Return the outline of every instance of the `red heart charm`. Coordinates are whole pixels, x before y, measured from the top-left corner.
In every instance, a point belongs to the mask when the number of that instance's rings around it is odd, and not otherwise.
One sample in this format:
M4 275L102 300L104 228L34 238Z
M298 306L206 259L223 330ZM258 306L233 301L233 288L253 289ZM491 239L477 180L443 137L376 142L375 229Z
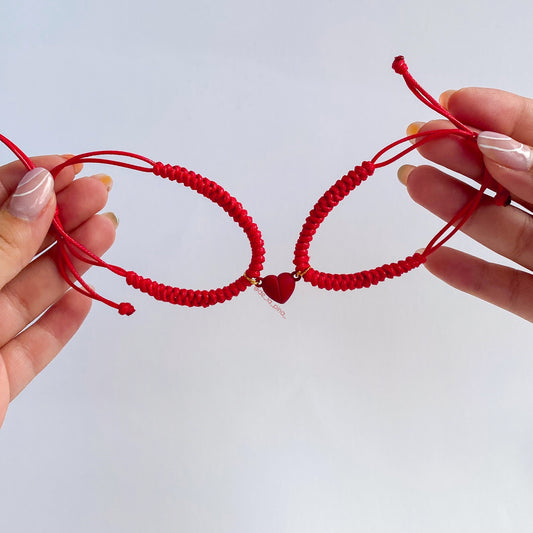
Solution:
M271 275L264 277L261 281L261 287L267 296L273 300L281 304L285 303L291 296L295 288L295 280L292 274L286 272L278 275L279 276Z

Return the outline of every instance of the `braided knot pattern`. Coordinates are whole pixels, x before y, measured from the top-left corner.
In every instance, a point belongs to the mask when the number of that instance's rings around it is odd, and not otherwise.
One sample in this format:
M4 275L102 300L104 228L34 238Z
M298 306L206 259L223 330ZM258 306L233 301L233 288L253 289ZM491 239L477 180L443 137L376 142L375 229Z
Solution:
M248 278L252 279L259 278L263 266L265 250L261 234L257 226L240 203L223 188L219 184L185 168L157 162L153 167L153 174L182 184L207 198L219 206L237 223L248 237L252 252L252 258L245 273ZM129 285L142 291L161 301L192 307L206 307L229 300L251 285L250 281L244 276L224 287L210 290L201 290L183 289L162 284L147 278L138 275L131 271L126 274L126 280Z
M295 256L293 261L297 271L304 272L309 266L309 256L308 252L310 244L318 228L330 212L353 190L374 173L375 167L373 163L366 161L360 165L351 170L328 189L318 201L310 212L303 226L297 242L295 246Z
M426 257L418 253L397 262L383 265L374 269L348 274L334 274L317 271L309 266L309 246L318 228L332 209L354 189L375 172L375 165L371 162L364 162L359 166L355 167L339 180L320 198L311 211L304 224L295 248L294 262L297 271L302 272L308 271L302 276L304 280L319 288L329 290L342 291L366 288L385 280L399 276L417 267L426 261Z
M151 296L157 300L179 305L191 307L208 307L215 304L224 302L231 299L247 288L250 284L243 276L234 282L222 288L207 290L201 290L183 289L163 284L141 276L132 271L128 271L126 277L127 284Z
M304 276L304 280L309 282L314 286L328 290L342 291L366 288L388 279L400 276L405 273L419 266L426 261L426 257L418 253L397 262L383 265L373 269L351 274L332 274L320 272L311 268Z

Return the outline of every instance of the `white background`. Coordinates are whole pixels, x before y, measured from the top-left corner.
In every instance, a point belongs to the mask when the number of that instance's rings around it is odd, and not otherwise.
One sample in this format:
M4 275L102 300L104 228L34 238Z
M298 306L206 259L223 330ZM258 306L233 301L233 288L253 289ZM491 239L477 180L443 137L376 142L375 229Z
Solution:
M121 279L99 270L86 277L104 296L134 302L138 312L128 319L97 303L83 329L55 361L12 404L0 436L0 530L7 532L127 532L330 533L525 532L533 530L533 365L531 324L444 285L422 268L368 290L336 294L300 282L282 317L250 289L233 301L206 310L172 307L130 290ZM530 65L533 4L526 2L399 2L280 0L268 1L3 1L0 5L0 130L30 154L80 152L96 149L125 149L189 168L219 182L243 203L263 232L267 252L265 274L291 270L293 246L307 213L319 196L345 172L403 134L408 123L436 117L413 97L390 66L395 55L404 53L412 72L431 94L468 85L492 86L531 96L533 77ZM164 282L182 287L213 288L238 278L250 260L247 238L219 208L189 190L145 174L92 165L86 172L109 172L115 180L108 207L121 217L117 240L106 259ZM443 223L410 201L392 166L379 172L335 210L321 228L311 248L311 264L322 271L353 272L399 259L424 246ZM451 244L492 260L496 257L461 235ZM412 154L402 164L422 161ZM5 149L0 162L13 159Z

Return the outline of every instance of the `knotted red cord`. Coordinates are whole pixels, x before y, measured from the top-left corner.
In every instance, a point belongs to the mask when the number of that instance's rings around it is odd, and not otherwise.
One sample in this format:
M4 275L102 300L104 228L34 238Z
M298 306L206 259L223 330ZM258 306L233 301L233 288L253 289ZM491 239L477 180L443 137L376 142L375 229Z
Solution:
M376 169L389 165L412 151L429 142L452 135L463 137L475 143L478 134L465 126L419 85L409 72L403 56L397 56L393 63L393 69L403 77L408 87L423 103L449 120L457 128L426 131L407 136L388 145L377 153L370 161L364 162L350 171L327 190L315 205L304 223L295 247L293 262L296 268L295 277L303 279L315 286L329 290L350 290L366 287L403 274L417 267L426 261L427 257L451 238L468 220L478 205L492 180L488 172L484 169L479 190L474 195L437 234L428 244L422 253L416 253L403 260L360 272L347 274L334 274L317 271L310 266L309 251L310 244L317 230L331 210L353 190L374 173ZM509 192L496 182L495 202L500 206L508 202ZM414 141L408 147L386 160L379 162L382 157L397 146L410 141Z
M127 284L160 300L180 305L206 307L231 299L252 284L259 285L265 280L263 287L266 293L266 279L260 276L264 261L264 249L260 231L240 203L218 184L182 167L155 162L143 156L123 151L95 151L76 155L51 170L54 179L64 167L80 163L97 163L113 165L150 173L183 184L217 204L238 224L248 237L252 251L251 261L244 274L225 287L209 290L182 289L162 284L104 261L66 233L57 209L52 223L58 233L58 268L61 275L70 286L81 293L117 309L120 314L131 315L134 311L133 305L126 302L118 304L101 296L84 281L74 265L73 259L105 268L126 279ZM371 159L354 168L329 188L313 207L303 226L295 247L293 262L297 269L292 273L294 280L303 279L315 286L330 290L349 290L366 287L403 274L425 262L427 257L451 238L465 223L475 210L489 185L493 185L496 191L495 201L499 206L508 203L509 193L484 170L479 190L432 239L421 254L417 253L402 260L369 270L351 274L331 274L314 270L309 263L309 246L318 228L334 207L378 169L390 164L423 145L434 140L452 135L463 137L475 142L478 135L454 117L418 84L411 75L402 56L398 56L393 63L394 70L402 75L408 87L423 103L449 120L457 128L428 131L407 136L386 146ZM294 288L290 275L286 273L279 276L268 276L268 286L280 301L286 301ZM17 146L1 134L0 139L22 162L28 171L34 168L33 163ZM380 161L388 152L400 145L411 141L411 145L385 160ZM145 164L141 165L108 158L113 156L133 159Z
M251 285L248 279L259 277L264 263L264 252L262 236L258 228L241 204L217 183L184 168L153 161L143 156L123 151L97 151L77 155L54 168L51 172L54 177L67 166L79 163L104 163L151 173L186 186L217 204L241 227L249 239L252 251L252 259L245 273L233 282L221 288L206 290L183 289L163 284L141 276L136 273L107 263L70 237L64 230L58 216L54 220L54 225L59 234L59 266L62 277L76 290L118 309L119 313L129 315L135 311L130 303L117 304L100 296L81 279L70 259L69 254L91 265L104 267L126 279L127 284L161 301L192 307L206 307L229 300ZM117 156L136 159L147 164L147 167L100 157L102 156ZM83 287L78 287L70 277L69 272Z

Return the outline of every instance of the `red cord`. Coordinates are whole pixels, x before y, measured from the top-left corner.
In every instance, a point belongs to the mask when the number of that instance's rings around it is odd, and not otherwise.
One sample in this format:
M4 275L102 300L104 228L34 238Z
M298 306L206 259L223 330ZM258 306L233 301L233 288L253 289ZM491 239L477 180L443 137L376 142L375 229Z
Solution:
M15 156L22 162L28 171L34 169L35 167L32 161L26 156L22 150L6 137L0 134L0 142L1 142L12 151Z
M104 268L125 278L127 284L161 301L192 307L206 307L232 299L251 285L262 285L261 273L265 254L261 232L241 204L218 184L182 167L155 162L144 156L122 151L93 151L74 156L52 169L54 179L65 167L79 163L92 163L109 164L156 175L184 185L219 205L242 229L250 241L252 258L244 274L231 283L221 288L206 290L183 289L162 284L104 261L66 233L57 211L52 223L57 233L57 261L60 274L71 287L81 293L115 308L123 315L131 315L135 310L129 302L116 303L101 296L84 281L75 266L73 259ZM403 56L398 56L393 63L394 70L402 75L408 87L423 103L449 120L457 128L428 131L405 137L386 146L372 158L351 170L328 189L315 205L304 223L295 247L293 262L296 268L292 275L285 273L271 279L262 286L266 293L269 288L280 301L286 301L294 289L294 282L301 278L315 286L329 290L351 290L370 286L410 271L426 261L427 257L445 243L464 225L479 204L486 190L494 180L484 171L479 190L433 238L422 253L416 253L400 261L353 274L333 274L317 271L310 266L309 247L316 232L329 213L347 196L378 169L388 165L428 142L453 135L463 137L475 143L477 134L459 121L416 82L409 72ZM33 162L11 141L0 134L0 139L30 171L34 167ZM496 183L495 202L499 205L508 204L509 192ZM409 141L415 142L387 159L379 161L393 149ZM112 158L134 159L139 163L117 160Z

